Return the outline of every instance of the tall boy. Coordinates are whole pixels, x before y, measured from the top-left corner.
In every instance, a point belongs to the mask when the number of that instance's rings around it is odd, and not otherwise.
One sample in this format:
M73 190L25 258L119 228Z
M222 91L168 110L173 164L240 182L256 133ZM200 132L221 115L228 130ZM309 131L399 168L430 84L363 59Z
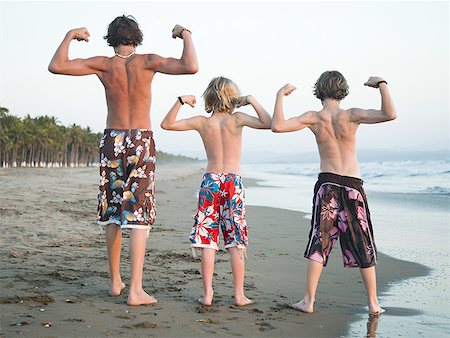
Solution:
M375 88L379 88L381 96L381 110L356 108L344 109L340 107L340 101L348 95L348 86L344 77L338 71L326 71L316 81L314 95L322 101L323 109L319 111L308 111L301 115L285 120L283 112L283 97L292 93L297 88L290 84L285 85L277 93L272 128L273 132L287 132L296 131L308 127L315 135L320 157L320 173L314 189L313 210L309 240L304 256L309 259L308 263L306 292L302 300L293 305L294 309L309 313L313 312L316 291L323 266L326 266L329 254L339 236L345 267L359 267L368 296L369 313L375 315L385 312L379 305L377 295L375 265L377 261L375 245L370 215L356 154L356 130L361 123L371 124L389 121L396 118L396 112L385 80L380 77L371 77L364 85Z
M215 253L218 249L219 226L221 228L224 239L225 248L229 250L231 257L231 264L234 282L234 289L235 305L244 306L253 302L244 295L244 272L245 264L244 259L246 247L248 243L247 228L245 216L244 188L240 174L240 166L242 131L244 126L259 129L270 129L271 123L270 115L266 111L253 96L240 97L239 88L230 80L223 77L217 77L212 80L203 95L207 112L213 114L209 117L199 115L189 118L177 120L177 115L182 105L186 103L193 108L196 102L195 96L183 96L179 97L160 125L163 129L180 131L195 130L200 134L206 151L208 162L199 193L198 208L193 228L189 237L193 250L201 250L201 266L203 282L203 297L199 298L198 302L209 307L213 300L213 290L212 283ZM250 103L258 115L257 118L241 112L232 112L237 108Z
M155 303L156 299L145 292L142 286L142 278L146 244L150 228L155 218L154 192L155 146L151 129L150 109L151 105L151 86L154 75L158 72L169 74L192 74L197 72L198 68L197 58L189 30L179 25L175 26L172 31L172 38L182 38L184 46L181 59L167 58L154 54L136 54L136 47L142 43L143 34L134 18L130 16L120 16L110 23L106 37L109 46L113 47L115 55L111 57L98 56L85 59L68 59L69 46L72 40L89 41L89 33L85 27L69 30L52 59L48 68L51 73L78 76L95 74L104 85L108 110L105 132L100 143L100 186L98 223L106 226L106 237L110 277L110 295L118 297L125 286L120 276L120 259L122 239L121 229L130 229L131 276L129 296L127 301L128 305L139 305Z

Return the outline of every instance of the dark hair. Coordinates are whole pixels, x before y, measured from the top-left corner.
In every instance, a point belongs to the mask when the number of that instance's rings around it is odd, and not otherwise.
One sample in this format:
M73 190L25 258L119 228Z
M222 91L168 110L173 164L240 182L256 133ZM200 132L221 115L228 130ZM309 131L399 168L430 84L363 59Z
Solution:
M123 15L116 18L109 24L107 34L103 39L106 39L109 46L114 47L121 45L132 45L137 46L141 44L143 39L143 34L136 20L133 16L129 15L127 16Z
M346 80L340 72L336 71L325 71L319 78L316 82L314 86L314 95L319 99L323 101L327 98L338 100L342 100L347 96L349 92L349 88Z

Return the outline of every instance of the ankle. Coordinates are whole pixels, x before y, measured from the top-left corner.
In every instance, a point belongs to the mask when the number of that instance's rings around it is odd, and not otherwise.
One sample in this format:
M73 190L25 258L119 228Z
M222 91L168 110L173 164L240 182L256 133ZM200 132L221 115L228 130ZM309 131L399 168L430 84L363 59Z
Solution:
M307 304L314 304L315 300L315 297L312 297L308 295L305 295L303 298L304 303Z

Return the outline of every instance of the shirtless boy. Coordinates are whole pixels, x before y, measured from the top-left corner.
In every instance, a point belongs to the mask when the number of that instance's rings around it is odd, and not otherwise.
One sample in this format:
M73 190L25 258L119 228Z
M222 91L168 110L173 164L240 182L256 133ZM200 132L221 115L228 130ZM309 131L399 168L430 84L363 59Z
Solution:
M134 18L130 16L120 16L111 22L105 37L109 46L113 47L115 55L111 57L99 56L83 59L69 59L68 54L69 46L72 40L89 41L90 34L86 28L73 29L69 31L56 51L48 67L49 71L56 74L78 76L95 74L104 85L108 111L105 131L100 143L100 183L98 223L106 227L106 237L110 278L109 294L117 297L125 286L120 276L120 259L122 239L121 229L131 229L130 240L131 272L130 288L127 303L131 305L142 305L158 302L144 291L142 285L143 266L148 235L155 218L154 191L155 147L152 135L150 114L151 100L151 86L154 75L158 72L168 74L192 74L197 72L198 66L196 54L191 37L191 32L178 24L172 29L172 37L183 39L183 52L180 59L162 57L155 54L136 54L136 47L142 43L143 34Z
M283 97L292 93L297 88L290 84L285 85L277 93L272 128L273 132L288 132L300 130L307 127L314 133L320 156L320 173L314 189L313 210L309 240L305 253L308 262L306 291L302 300L293 305L294 309L309 313L313 312L316 291L323 266L326 266L331 249L339 236L345 267L359 267L367 291L369 314L376 315L384 312L378 302L377 294L375 265L377 261L376 249L370 215L356 154L356 132L359 125L385 122L396 119L396 112L385 80L380 77L371 77L364 85L379 89L381 96L381 110L356 108L344 109L340 107L340 101L348 95L348 86L344 77L338 71L326 71L316 81L314 95L322 101L323 109L319 111L308 111L301 115L285 120L283 112Z
M160 125L163 129L176 131L195 130L200 134L206 151L208 163L199 192L198 209L193 227L189 237L194 253L201 249L201 266L203 282L203 295L197 302L210 307L213 300L213 288L212 283L215 253L218 249L219 226L223 233L225 247L230 252L234 286L234 303L238 306L245 306L253 302L244 295L244 286L245 252L248 242L247 227L245 219L245 212L244 189L240 172L240 160L241 154L242 132L244 126L257 129L270 129L271 119L268 113L253 96L241 97L238 87L231 80L221 77L217 77L212 80L203 95L206 111L213 114L209 117L199 115L189 118L177 120L177 115L182 105L186 103L192 107L196 104L195 96L188 95L179 97ZM237 108L247 104L251 104L259 117L254 117L241 112L232 112Z

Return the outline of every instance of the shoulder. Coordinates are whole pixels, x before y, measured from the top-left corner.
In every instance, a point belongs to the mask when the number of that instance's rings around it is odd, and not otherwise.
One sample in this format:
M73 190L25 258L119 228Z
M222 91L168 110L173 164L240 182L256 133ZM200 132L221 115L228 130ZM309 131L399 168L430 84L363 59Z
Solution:
M164 64L166 60L166 58L161 56L157 54L141 54L141 58L142 56L144 60L147 68L157 68Z

